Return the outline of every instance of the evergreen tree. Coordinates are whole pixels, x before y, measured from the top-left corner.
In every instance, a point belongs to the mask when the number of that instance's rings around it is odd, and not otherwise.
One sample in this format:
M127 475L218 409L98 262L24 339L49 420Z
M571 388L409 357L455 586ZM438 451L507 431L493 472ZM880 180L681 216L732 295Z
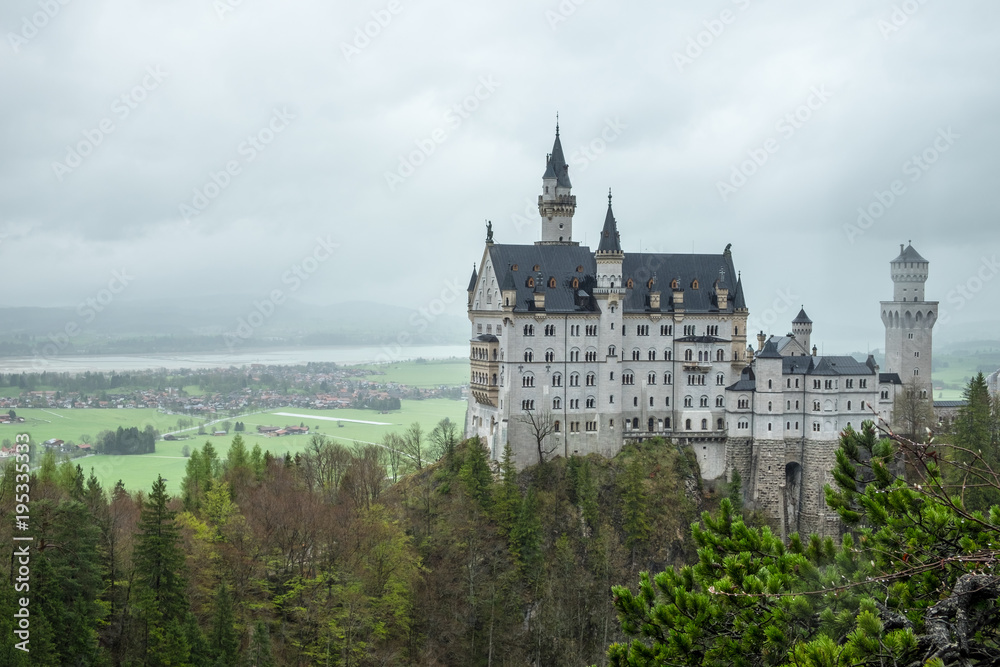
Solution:
M961 407L954 423L954 442L957 448L954 458L962 464L956 482L962 486L962 494L967 508L975 510L986 510L991 505L1000 503L1000 490L993 485L995 478L990 472L1000 476L1000 445L994 437L992 403L984 375L980 372L972 378L963 393L965 404Z
M619 477L618 484L623 504L624 524L626 535L626 546L631 550L634 557L637 546L648 541L651 531L648 513L648 501L644 481L642 463L637 457L627 463L623 476Z
M271 646L270 636L266 625L263 620L258 620L255 625L248 653L247 660L248 667L276 667Z
M542 527L538 513L539 507L536 493L533 487L529 487L523 498L517 520L511 532L511 549L520 564L523 575L531 580L538 577L543 555L542 546Z
M516 471L512 461L512 452L509 443L505 446L500 468L501 477L494 493L493 514L502 534L506 536L510 534L517 520L519 514L522 501L521 493L517 483Z
M473 437L466 442L465 451L465 459L459 473L459 477L470 497L476 500L484 510L488 510L490 506L490 494L492 482L492 476L486 454L486 450L482 445L478 437Z
M212 630L210 644L210 650L215 660L215 665L226 667L236 667L239 662L239 639L234 626L233 604L231 594L224 580L218 590L215 600L215 608L212 623Z
M768 528L750 529L725 498L716 517L706 513L691 529L700 554L697 564L650 575L642 572L637 594L622 586L613 586L614 602L628 641L611 645L608 654L612 665L648 666L663 664L822 667L871 667L887 665L934 665L944 667L995 664L1000 660L1000 548L1000 507L993 506L988 515L963 509L942 483L939 451L904 440L879 439L874 424L866 420L860 433L848 428L842 435L834 473L836 488L826 487L827 503L850 529L839 549L830 539L792 537L787 546ZM920 479L912 485L894 473L899 448L910 456L910 472Z
M175 514L166 506L169 500L163 478L159 476L141 509L134 554L137 605L140 625L143 631L141 657L149 665L163 665L180 664L187 660L190 647L184 639L182 629L185 624L188 607L185 591L185 557L180 544L179 530L175 521Z
M727 496L735 509L742 512L743 506L742 478L738 469L733 469L732 475L727 490Z

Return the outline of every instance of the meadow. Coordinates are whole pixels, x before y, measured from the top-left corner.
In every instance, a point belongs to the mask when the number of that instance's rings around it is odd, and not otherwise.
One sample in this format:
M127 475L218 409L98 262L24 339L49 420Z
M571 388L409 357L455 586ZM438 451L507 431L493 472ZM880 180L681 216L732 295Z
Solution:
M247 429L242 435L248 449L257 444L277 457L302 451L313 433L320 433L347 444L377 442L388 432L401 432L414 422L419 422L426 433L446 416L463 428L466 404L465 400L431 399L402 401L402 409L384 414L368 410L314 410L295 408L280 408L237 418L227 418L230 422L242 421ZM91 468L106 490L121 480L129 490L147 490L158 475L164 475L169 493L179 493L187 462L182 452L186 446L189 451L210 441L220 456L224 456L235 434L232 430L227 436L197 435L197 428L182 433L189 439L174 441L156 441L156 453L136 456L89 456L73 460L89 475ZM87 433L93 436L105 429L151 424L161 432L175 431L178 416L159 413L154 409L53 410L23 409L16 412L27 420L24 424L0 425L0 437L13 439L14 434L27 431L36 445L52 437L80 442L80 434ZM261 436L255 431L258 425L283 426L308 425L311 434L276 437ZM280 415L276 413L290 413L297 416Z
M427 388L442 386L452 386L466 384L469 380L469 361L465 359L449 359L445 360L412 361L384 364L358 366L373 372L364 379L375 382L393 382L414 387Z

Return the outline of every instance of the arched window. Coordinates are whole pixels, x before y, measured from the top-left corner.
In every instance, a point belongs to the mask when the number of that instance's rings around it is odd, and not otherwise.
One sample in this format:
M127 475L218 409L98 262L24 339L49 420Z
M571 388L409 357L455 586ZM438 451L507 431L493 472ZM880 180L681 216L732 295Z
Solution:
M561 407L561 397L555 397L553 400L553 409L557 410L562 408Z
M685 430L691 431L691 419L686 419L685 422Z
M552 387L562 387L562 377L560 373L555 373L552 377Z
M572 281L572 286L574 290L579 289L579 281L578 279L574 277Z
M722 418L718 418L717 421L717 430L721 431L724 430L724 421Z
M524 353L524 361L527 362L532 362L533 360L533 354L532 350L526 350Z
M554 360L554 351L550 349L545 351L545 361L548 362L553 362Z
M701 422L701 430L708 430L708 420L706 419L702 419Z
M648 360L653 361L657 360L656 359L656 351L652 349L648 351Z
M554 421L553 428L554 432L559 433L561 430L561 424L559 420L555 420L557 421Z
M692 361L693 359L693 351L690 349L686 349L684 354L685 360L686 361Z
M612 357L616 356L616 347L613 345L608 347L608 356Z
M534 278L530 276L527 278L526 285L529 288L534 288L535 285Z
M691 284L691 287L694 289L698 289L699 287L699 283L697 279L694 279Z
M556 284L556 280L554 277L550 277L548 283L548 287L551 288L555 288L557 283Z
M716 355L716 361L724 361L725 359L725 355L724 350L720 349L718 349Z

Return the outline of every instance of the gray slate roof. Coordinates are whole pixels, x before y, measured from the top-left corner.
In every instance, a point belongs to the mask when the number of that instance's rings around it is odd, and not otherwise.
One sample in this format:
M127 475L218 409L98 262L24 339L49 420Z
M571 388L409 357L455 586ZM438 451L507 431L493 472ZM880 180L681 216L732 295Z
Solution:
M814 375L826 375L830 376L847 375L870 375L874 374L874 370L865 363L861 362L850 356L825 356L816 358L815 367L807 374Z
M618 231L611 204L611 196L609 192L609 199L607 212L600 238L600 242L598 248L598 252L621 252L622 250Z
M902 383L900 376L896 373L879 373L879 383L887 383L901 385Z
M558 124L556 130L556 135L553 147L552 152L548 158L545 172L542 178L556 178L558 187L571 188L571 184L568 174L568 165L565 159L559 135Z
M533 268L537 264L545 282L551 277L556 278L556 288L546 288L545 311L550 312L581 312L596 311L597 307L592 295L596 282L596 259L589 247L568 244L536 245L494 244L487 249L502 290L518 290L515 309L522 312L534 310L533 289L527 286L527 278L537 276ZM627 290L623 303L624 313L650 313L649 280L655 273L658 279L652 291L662 290L661 312L671 312L673 308L669 284L676 277L684 291L684 305L686 312L719 312L712 285L720 267L725 267L729 275L735 273L731 255L711 254L626 253L623 260L623 280L633 279L633 287ZM742 300L742 289L738 282L737 299L730 299L722 312L733 313ZM573 277L579 279L579 290L575 295L572 286ZM698 290L691 286L696 278L699 284Z
M474 266L471 277L467 291L471 292L475 290L478 278L476 270Z
M910 262L919 262L928 263L928 261L924 258L910 245L908 245L904 248L901 243L900 247L901 249L900 255L892 261L893 263Z
M798 323L807 323L811 324L812 320L808 317L804 310L803 306L796 317L792 322L793 324Z
M756 354L756 358L782 358L781 354L778 351L777 346L774 340L770 339L765 344L762 350Z
M965 406L966 402L963 400L937 400L933 402L933 408L959 408Z
M725 389L731 391L741 391L754 392L756 388L755 376L752 368L747 367L742 370L740 380Z

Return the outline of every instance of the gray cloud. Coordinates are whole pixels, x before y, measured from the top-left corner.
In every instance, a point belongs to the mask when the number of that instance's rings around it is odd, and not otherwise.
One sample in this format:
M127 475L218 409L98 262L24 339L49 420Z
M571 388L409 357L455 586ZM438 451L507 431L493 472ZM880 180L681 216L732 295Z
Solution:
M190 292L265 293L320 234L333 234L343 250L297 294L314 304L359 299L388 303L427 302L481 257L484 219L493 219L498 241L531 243L538 231L512 222L537 195L557 109L568 156L593 143L611 118L627 126L599 154L571 162L579 241L596 239L610 185L625 248L715 251L732 241L752 309L766 309L776 290L794 285L816 325L815 338L843 351L882 346L877 302L891 294L887 263L908 238L932 263L927 295L942 301L1000 249L995 191L1000 7L985 0L961 3L856 1L816 4L746 0L703 3L518 2L488 5L395 1L336 6L330 3L244 0L221 17L208 1L139 6L117 0L66 3L33 37L17 39L41 4L15 0L0 7L0 91L0 234L0 259L8 283L3 305L73 305L106 282L111 270L129 265L136 276L127 298L153 298ZM1000 278L963 303L941 335L959 337L978 320L994 320L1000 301ZM950 128L961 137L914 183L904 172L904 162L933 144L939 130ZM907 191L858 237L844 230L896 179L906 180ZM178 212L232 160L240 169L189 225ZM771 138L779 148L724 202L717 187ZM115 126L62 181L53 166L106 120ZM401 184L390 190L385 177L440 128L447 134ZM296 116L251 162L240 146L267 127L276 108ZM778 121L807 102L815 86L831 94L789 137ZM115 104L141 84L152 66L168 74L123 116ZM483 76L500 83L472 112L454 110L475 92ZM894 7L918 10L893 16Z

